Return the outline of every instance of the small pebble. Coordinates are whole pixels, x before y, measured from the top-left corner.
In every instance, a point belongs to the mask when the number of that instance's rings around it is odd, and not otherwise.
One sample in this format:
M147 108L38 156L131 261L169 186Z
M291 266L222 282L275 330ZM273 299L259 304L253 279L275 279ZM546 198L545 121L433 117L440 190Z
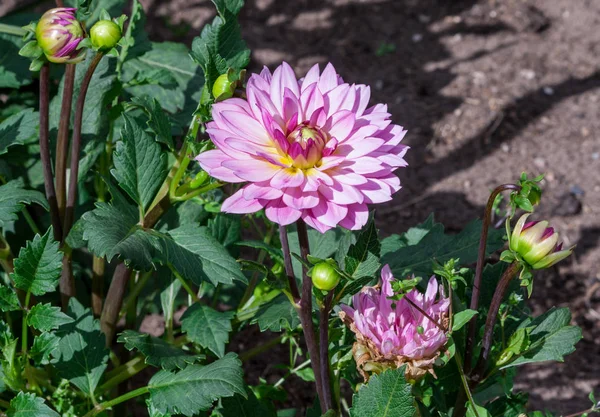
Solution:
M535 78L536 74L533 70L529 69L524 69L520 71L520 75L524 78L528 80L532 80Z
M508 153L510 150L510 148L508 144L504 143L502 144L501 145L501 150L506 153Z
M419 33L417 33L412 35L412 40L414 43L418 43L419 42L423 39L423 35Z
M598 152L593 152L591 156L593 160L597 160L600 159L600 153Z
M554 92L553 88L549 87L544 87L543 90L544 94L550 96L554 94Z
M537 157L539 158L535 158L534 161L533 160L535 166L541 169L545 167L546 163L546 162L543 158Z

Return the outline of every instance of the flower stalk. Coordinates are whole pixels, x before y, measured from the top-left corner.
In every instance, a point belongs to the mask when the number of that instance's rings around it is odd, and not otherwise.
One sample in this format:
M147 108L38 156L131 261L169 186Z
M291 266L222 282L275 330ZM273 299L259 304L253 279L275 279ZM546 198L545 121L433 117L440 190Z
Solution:
M323 304L320 308L319 327L319 338L320 360L322 384L322 392L325 405L324 412L333 409L333 403L330 377L329 344L329 313L330 315L332 305L333 291L330 291L325 298Z

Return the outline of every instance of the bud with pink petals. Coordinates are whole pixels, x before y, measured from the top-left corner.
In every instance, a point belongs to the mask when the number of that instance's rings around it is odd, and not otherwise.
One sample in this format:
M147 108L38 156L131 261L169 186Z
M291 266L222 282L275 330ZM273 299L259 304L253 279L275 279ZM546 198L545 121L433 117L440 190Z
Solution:
M75 17L76 8L55 8L47 11L42 17L37 24L35 32L37 43L42 50L48 61L56 63L76 63L82 61L85 55L85 49L78 49L79 45L85 38L85 33L80 23Z

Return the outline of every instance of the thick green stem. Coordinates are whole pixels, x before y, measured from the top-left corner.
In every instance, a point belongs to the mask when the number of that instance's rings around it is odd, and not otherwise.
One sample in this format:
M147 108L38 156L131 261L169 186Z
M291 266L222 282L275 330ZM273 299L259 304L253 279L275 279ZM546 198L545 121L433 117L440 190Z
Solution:
M22 211L23 216L26 221L34 234L41 234L40 230L35 221L29 212L28 208L24 207Z
M0 33L4 33L21 37L25 36L27 33L27 31L21 27L7 24L0 23Z
M147 394L149 392L149 388L146 386L129 392L114 399L109 401L104 402L98 405L88 412L84 417L93 417L98 415L104 411L114 406L122 403L136 397Z
M197 302L199 299L197 294L191 287L187 282L177 271L172 265L169 265L169 267L174 276L179 280L183 287L190 296L192 298L193 302Z
M23 311L22 328L22 351L23 355L26 355L28 348L28 335L27 316L31 295L29 290L26 294Z
M132 377L137 374L143 370L148 366L145 362L143 356L136 356L125 364L111 372L111 376L105 383L98 387L97 392L103 393L109 391L117 386L121 383Z

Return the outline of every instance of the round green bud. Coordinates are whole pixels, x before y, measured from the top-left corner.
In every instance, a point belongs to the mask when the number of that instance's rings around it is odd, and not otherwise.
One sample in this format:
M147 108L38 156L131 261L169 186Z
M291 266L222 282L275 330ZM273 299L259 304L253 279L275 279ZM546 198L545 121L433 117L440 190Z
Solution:
M220 100L231 98L233 94L231 86L232 83L229 80L227 74L221 74L217 79L213 85L212 89L212 93L215 99L219 98Z
M190 182L190 187L194 189L198 188L201 186L208 180L209 176L207 172L205 171L201 171L196 174L196 175L194 179Z
M340 276L333 266L326 262L320 262L313 267L311 272L311 276L313 284L317 289L328 291L334 289L340 281Z
M114 22L110 20L100 20L94 24L90 30L90 38L93 46L98 49L104 51L109 50L117 45L122 36L121 28Z

